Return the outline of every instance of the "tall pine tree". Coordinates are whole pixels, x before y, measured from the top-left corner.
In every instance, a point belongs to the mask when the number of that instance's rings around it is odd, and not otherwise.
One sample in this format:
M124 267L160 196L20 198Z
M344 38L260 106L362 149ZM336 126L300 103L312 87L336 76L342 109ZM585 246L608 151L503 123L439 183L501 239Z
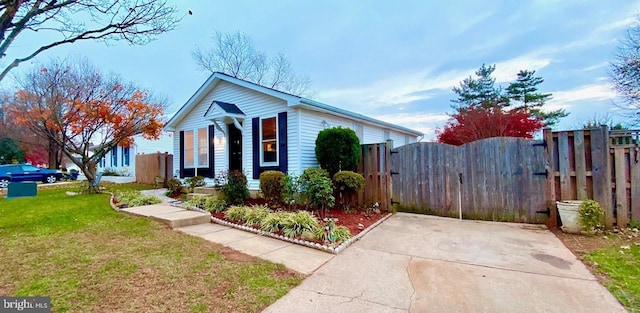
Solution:
M495 69L495 65L488 66L484 64L474 73L478 78L469 77L460 82L460 87L453 87L453 91L458 95L457 99L451 100L455 105L452 106L457 110L463 109L466 107L481 107L486 109L498 106L503 106L507 104L508 100L503 94L502 87L495 87L495 79L491 76Z
M569 114L563 109L545 112L542 108L546 102L551 99L552 95L538 92L538 85L542 83L545 80L539 76L535 76L535 71L521 70L517 75L516 81L510 83L507 89L507 95L510 105L516 104L513 102L521 102L516 108L523 108L529 112L534 116L543 120L546 126L550 126L556 124L560 118L565 117Z

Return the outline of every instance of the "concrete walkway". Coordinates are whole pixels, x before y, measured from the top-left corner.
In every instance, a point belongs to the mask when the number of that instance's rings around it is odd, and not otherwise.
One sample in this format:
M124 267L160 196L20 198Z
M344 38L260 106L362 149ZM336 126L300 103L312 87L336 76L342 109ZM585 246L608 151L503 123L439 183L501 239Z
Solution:
M346 250L329 261L301 284L263 312L409 312L626 312L616 300L556 237L542 226L449 219L419 215L399 213L393 216Z
M249 255L257 257L277 263L281 263L290 269L306 275L312 274L317 269L335 256L333 254L256 234L217 224L210 223L179 228L176 230L189 234L200 237L212 242L220 244Z
M135 215L149 217L160 221L181 232L203 238L208 241L223 245L246 254L274 262L283 264L290 269L306 275L310 274L335 256L333 254L267 237L210 222L211 214L192 211L162 203L160 204L128 208L120 211ZM160 196L160 191L153 193Z

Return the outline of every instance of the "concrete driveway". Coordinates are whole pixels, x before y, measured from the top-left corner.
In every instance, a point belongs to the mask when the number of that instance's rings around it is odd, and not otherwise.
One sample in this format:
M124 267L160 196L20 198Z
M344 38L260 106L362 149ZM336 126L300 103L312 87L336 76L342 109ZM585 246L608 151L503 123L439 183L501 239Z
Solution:
M319 269L301 284L263 312L500 312L626 312L613 296L605 289L579 260L550 232L544 226L449 219L429 216L400 213L393 216Z

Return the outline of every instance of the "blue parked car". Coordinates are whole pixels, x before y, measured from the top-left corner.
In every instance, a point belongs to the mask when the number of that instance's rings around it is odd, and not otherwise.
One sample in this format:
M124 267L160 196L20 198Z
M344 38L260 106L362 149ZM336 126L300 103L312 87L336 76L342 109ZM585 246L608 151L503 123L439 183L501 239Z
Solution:
M9 164L5 165L0 165L0 188L6 188L10 182L23 182L27 181L30 182L41 181L45 183L54 183L57 181L62 179L64 175L59 171L56 170L39 168L28 164Z

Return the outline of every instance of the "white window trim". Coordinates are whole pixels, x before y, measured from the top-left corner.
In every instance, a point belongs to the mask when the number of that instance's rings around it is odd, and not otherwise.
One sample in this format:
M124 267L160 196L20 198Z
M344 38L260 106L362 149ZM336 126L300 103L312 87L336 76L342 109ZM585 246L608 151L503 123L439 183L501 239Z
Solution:
M279 131L278 118L277 114L272 116L268 116L260 117L259 120L259 158L261 167L274 166L279 166L279 157L280 153L279 140ZM275 125L276 141L275 139L276 147L276 162L264 162L264 155L263 134L262 127L263 123L262 123L264 119L269 119L271 118L275 118Z
M210 143L209 140L208 127L200 127L194 129L184 130L185 136L185 146L183 152L184 157L185 155L185 163L184 168L189 169L201 168L205 167L209 167L209 147ZM198 143L199 137L199 130L204 129L206 134L206 159L205 157L206 164L199 164L199 147ZM193 132L193 165L186 165L186 132Z
M196 150L196 130L190 129L192 130L184 130L184 138L183 153L184 161L183 159L184 168L187 169L196 168L197 161ZM191 132L194 134L192 135L193 141L193 165L187 165L187 161L186 163L187 157L187 148L186 144L187 140L187 132Z
M197 167L209 167L209 144L210 146L209 137L209 132L208 127L202 127L196 129L196 133L198 133L198 136L193 139L195 140L194 147L194 166ZM200 148L198 144L199 142L199 131L204 128L205 133L206 151L205 164L200 164L199 160L200 152Z

